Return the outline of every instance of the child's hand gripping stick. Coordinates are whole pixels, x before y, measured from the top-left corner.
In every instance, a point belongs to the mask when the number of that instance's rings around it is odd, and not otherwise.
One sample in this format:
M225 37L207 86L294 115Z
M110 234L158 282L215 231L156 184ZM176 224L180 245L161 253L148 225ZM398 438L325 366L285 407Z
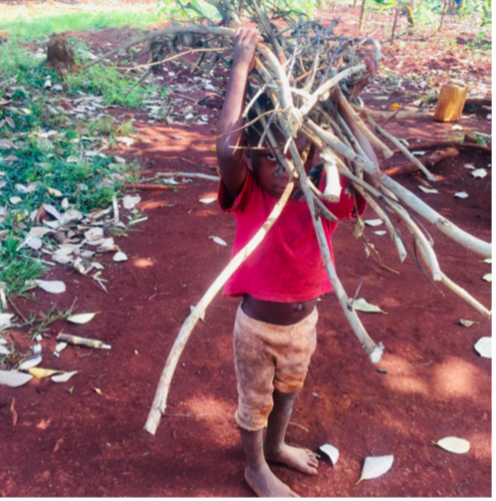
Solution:
M324 198L327 202L339 202L342 189L340 182L339 174L336 161L334 154L330 148L325 148L320 155L324 162L324 166L326 173L326 186L323 194Z

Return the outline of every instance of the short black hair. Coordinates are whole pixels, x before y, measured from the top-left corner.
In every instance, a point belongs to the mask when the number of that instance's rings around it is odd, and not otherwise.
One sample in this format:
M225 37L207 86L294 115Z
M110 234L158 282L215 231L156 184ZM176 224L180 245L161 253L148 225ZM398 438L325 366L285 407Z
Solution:
M248 122L251 122L259 116L255 109L255 105L258 104L262 114L274 110L274 106L272 101L269 97L267 93L263 92L256 100L254 104L250 108L247 115ZM264 130L261 120L257 120L245 129L245 131L249 144L254 145L258 144ZM277 139L283 137L282 132L275 119L271 124L271 129ZM266 118L267 120L271 117L267 114Z

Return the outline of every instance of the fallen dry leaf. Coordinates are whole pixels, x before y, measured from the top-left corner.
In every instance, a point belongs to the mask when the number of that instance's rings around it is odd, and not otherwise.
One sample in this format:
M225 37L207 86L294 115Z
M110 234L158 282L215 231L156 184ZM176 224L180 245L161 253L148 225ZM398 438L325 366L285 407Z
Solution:
M382 219L371 219L363 221L369 226L373 226L371 227L382 225L380 224L384 224L383 223Z
M380 309L378 306L370 304L363 298L360 298L353 301L353 308L358 311L375 313L379 313L379 312L387 315L388 313Z
M118 251L113 257L113 261L117 262L121 262L129 260L128 259L127 255L123 252L122 251Z
M32 281L39 287L45 291L53 294L57 294L62 293L66 291L66 286L64 282L60 281L53 281L37 280Z
M319 449L322 453L326 455L332 463L333 466L335 466L338 460L339 456L339 450L335 447L329 444L325 444L321 446L320 445Z
M24 385L32 379L31 375L13 370L9 371L0 370L0 384L11 387L16 387Z
M42 360L42 356L37 356L39 357L32 358L25 361L20 364L18 368L20 370L26 370L33 367L37 366Z
M460 454L464 454L470 450L470 444L467 440L456 437L450 437L446 437L436 442L433 441L434 444L450 452Z
M36 378L41 379L43 378L52 376L52 375L61 373L64 371L48 369L36 367L30 367L28 371L29 374Z
M475 178L483 178L487 176L487 172L484 168L480 168L471 172L471 175Z
M78 324L84 324L92 320L96 314L100 313L98 312L94 312L96 313L84 313L72 315L67 318L67 321Z
M51 380L58 383L66 382L70 379L76 374L80 372L81 371L73 371L71 372L67 372L57 375L52 376Z
M423 186L419 185L419 189L425 193L434 194L436 194L440 192L436 189L433 189L427 188Z
M367 457L365 460L361 476L356 485L357 485L363 480L376 478L386 473L392 466L394 459L394 455L386 455L388 456L374 457Z
M492 358L492 338L490 337L481 337L474 346L474 348L481 357L486 358Z

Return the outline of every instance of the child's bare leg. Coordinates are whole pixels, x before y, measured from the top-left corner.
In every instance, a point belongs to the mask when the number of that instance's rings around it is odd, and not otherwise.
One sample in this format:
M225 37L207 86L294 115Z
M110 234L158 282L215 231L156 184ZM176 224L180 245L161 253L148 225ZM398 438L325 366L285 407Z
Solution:
M317 474L318 461L315 456L310 450L289 446L284 441L292 410L294 401L298 393L283 393L277 390L274 390L273 398L274 402L274 407L268 419L268 426L264 448L265 458L270 461L279 462L283 463L306 474L313 475Z
M255 431L250 431L240 428L242 446L246 456L248 465L245 471L245 479L249 485L259 497L299 497L290 488L276 477L270 469L265 459L263 449L263 429Z

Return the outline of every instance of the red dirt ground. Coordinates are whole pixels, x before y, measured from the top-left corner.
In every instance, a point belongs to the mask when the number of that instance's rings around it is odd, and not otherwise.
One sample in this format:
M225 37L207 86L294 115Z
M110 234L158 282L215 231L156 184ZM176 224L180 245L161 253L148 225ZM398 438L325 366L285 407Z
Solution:
M11 497L155 496L245 497L254 495L243 479L244 459L233 415L237 400L232 351L232 328L238 300L217 297L209 308L204 323L200 322L186 347L173 380L166 413L154 437L143 430L162 367L184 319L228 261L235 230L234 218L222 214L216 205L202 205L197 199L217 192L214 182L197 180L176 191L141 191L141 206L149 220L136 226L138 231L117 239L130 261L106 269L108 296L83 276L58 267L48 276L65 280L68 289L56 303L66 310L77 296L78 312L101 311L91 323L70 328L72 334L101 339L113 346L110 351L68 347L58 359L50 355L63 322L52 324L51 338L43 340L45 366L82 372L63 385L33 378L28 385L15 389L0 387L0 495ZM366 259L362 241L354 239L350 222L343 222L333 238L338 273L350 296L363 278L360 295L389 314L359 314L372 339L387 346L379 366L372 365L347 324L335 297L328 293L320 303L319 338L305 386L297 400L288 433L288 442L313 449L330 442L341 451L336 467L321 461L318 476L312 478L275 464L274 472L303 497L487 497L491 495L491 360L479 357L472 347L481 336L491 336L490 322L457 296L441 286L443 294L433 289L408 257L402 265L391 243L366 228L366 235L380 253L383 263L399 273L380 267L372 258ZM418 188L422 176L412 175L400 179L401 183L463 229L487 241L491 241L491 169L486 179L473 179L463 165L468 162L486 169L491 161L489 155L461 152L457 158L442 161L432 170L442 178L435 185L441 194L423 194ZM213 173L214 120L210 126L135 125L141 129L141 137L150 141L120 152L128 158L139 158L145 169ZM480 257L454 243L429 225L441 266L446 274L489 308L491 301L491 285L480 278L491 269ZM453 124L437 124L430 119L388 123L387 130L402 138L445 139ZM385 476L356 485L365 457L395 454L393 468ZM450 454L431 443L449 435L469 439L472 449L465 455ZM483 112L461 122L466 130L491 131ZM35 292L40 302L36 309L47 311L55 301L44 292ZM19 351L26 351L31 342L22 332L12 331ZM36 307L33 303L17 298L16 307L25 314ZM388 67L401 53L387 46L384 51ZM479 78L490 78L490 69L479 63L474 68ZM230 244L223 248L208 238L215 234ZM467 329L458 323L461 318L480 322ZM180 156L198 165L195 170L189 163L165 158ZM453 193L464 190L470 197L456 200ZM19 418L13 426L12 401ZM391 102L410 103L394 94ZM379 107L364 94L366 105ZM348 10L343 22L356 12ZM365 218L377 217L370 209ZM186 73L177 83L187 82ZM184 139L170 138L179 133Z

